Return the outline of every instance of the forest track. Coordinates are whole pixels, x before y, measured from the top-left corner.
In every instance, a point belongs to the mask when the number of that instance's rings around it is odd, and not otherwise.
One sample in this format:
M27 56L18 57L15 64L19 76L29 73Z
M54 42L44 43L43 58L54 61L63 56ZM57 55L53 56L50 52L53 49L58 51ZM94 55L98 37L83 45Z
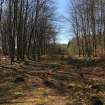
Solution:
M95 67L85 68L84 67L76 70L74 66L74 68L68 65L54 64L44 64L46 65L39 63L41 64L28 64L30 65L18 64L17 63L13 65L0 65L0 73L1 71L0 78L0 94L1 92L0 101L0 105L64 105L68 102L70 103L70 100L72 100L71 102L74 103L73 99L74 100L79 100L79 98L80 96L82 100L80 101L81 103L83 99L85 103L87 101L87 97L91 97L93 95L100 97L100 92L102 91L96 92L96 89L91 89L92 85L101 85L102 89L100 90L104 91L103 88L105 83L104 78L105 72L102 68L98 68L96 69ZM21 78L22 81L18 82L15 82L18 77ZM104 93L105 92L101 93L101 98L102 96L104 100ZM5 88L4 93L3 90L2 92L3 88ZM86 79L84 80L83 76ZM74 105L76 104L72 104L70 105Z

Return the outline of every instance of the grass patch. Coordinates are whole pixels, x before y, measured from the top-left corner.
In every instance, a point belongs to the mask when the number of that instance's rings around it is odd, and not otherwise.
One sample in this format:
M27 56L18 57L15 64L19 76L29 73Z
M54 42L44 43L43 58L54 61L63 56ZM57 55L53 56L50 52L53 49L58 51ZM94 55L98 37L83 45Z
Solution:
M101 91L105 91L105 85L103 84L97 84L99 85L94 85L93 84L92 89L94 89L98 92Z
M36 105L45 105L48 101L48 99L46 98L40 97L42 98L36 100L36 102L37 100Z
M54 75L53 78L57 80L60 80L69 81L70 78L66 75Z

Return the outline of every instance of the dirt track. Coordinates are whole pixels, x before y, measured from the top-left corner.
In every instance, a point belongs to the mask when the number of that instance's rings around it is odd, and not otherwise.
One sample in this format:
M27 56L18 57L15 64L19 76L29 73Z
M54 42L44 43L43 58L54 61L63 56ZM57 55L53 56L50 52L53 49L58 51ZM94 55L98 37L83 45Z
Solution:
M36 64L32 63L28 65L15 63L14 65L8 65L2 64L0 67L0 105L90 105L90 99L92 96L96 96L104 102L105 94L105 72L103 68L97 67L92 67L84 68L86 67L81 67L78 69L74 67L71 65L64 65L57 63L48 63L50 64L40 63ZM94 87L98 85L99 87Z

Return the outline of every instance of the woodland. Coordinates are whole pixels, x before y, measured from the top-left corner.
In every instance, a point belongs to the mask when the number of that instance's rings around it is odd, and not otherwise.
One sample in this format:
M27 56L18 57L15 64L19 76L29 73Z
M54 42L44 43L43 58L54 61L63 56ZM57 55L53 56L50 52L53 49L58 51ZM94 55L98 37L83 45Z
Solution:
M68 17L62 16L61 18L57 17L57 8L55 5L55 0L0 0L0 105L105 105L105 0L66 0L68 8L67 8ZM64 24L68 23L71 28L67 31L69 31L68 35L72 31L73 36L72 37L67 44L62 44L57 41L59 31L58 24L60 22L64 22Z

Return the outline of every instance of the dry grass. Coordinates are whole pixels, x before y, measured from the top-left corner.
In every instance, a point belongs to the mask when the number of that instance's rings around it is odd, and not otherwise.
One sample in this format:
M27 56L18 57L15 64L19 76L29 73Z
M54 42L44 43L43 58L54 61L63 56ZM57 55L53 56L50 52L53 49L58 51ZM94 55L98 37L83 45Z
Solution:
M5 62L0 65L0 105L91 105L91 97L95 96L104 103L105 99L105 72L103 67L84 67L80 66L79 68L74 65L58 63L49 62L45 63L45 62L40 63L28 62L28 65L24 63L14 63L14 65L9 65ZM22 80L21 82L20 79L17 83L15 80L19 77L20 78L21 76Z

